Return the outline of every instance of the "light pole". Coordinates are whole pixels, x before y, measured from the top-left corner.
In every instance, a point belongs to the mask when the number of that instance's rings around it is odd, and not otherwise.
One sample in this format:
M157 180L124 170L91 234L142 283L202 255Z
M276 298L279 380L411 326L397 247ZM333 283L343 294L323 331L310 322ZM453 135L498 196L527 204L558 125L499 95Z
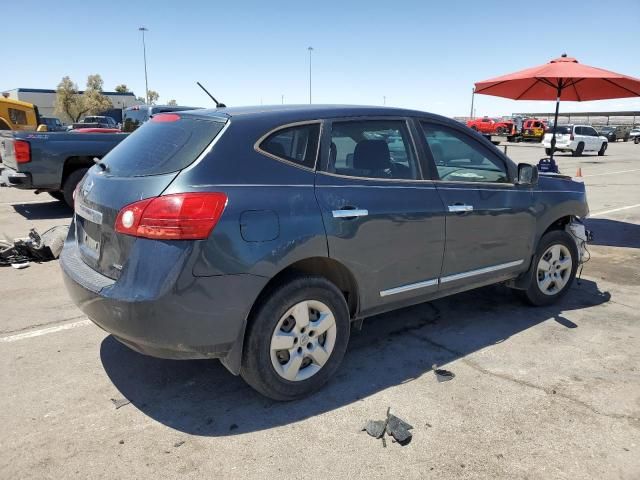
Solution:
M475 115L474 114L474 100L475 92L475 88L476 87L472 88L472 93L471 106L470 115L471 119L473 119Z
M310 46L308 47L309 55L309 104L313 103L312 102L312 77L311 58L311 54L314 49Z
M142 32L143 54L144 58L145 84L145 94L146 92L145 100L146 98L145 103L149 104L148 83L146 55L145 32L149 30L145 27L138 27L140 28L138 30Z

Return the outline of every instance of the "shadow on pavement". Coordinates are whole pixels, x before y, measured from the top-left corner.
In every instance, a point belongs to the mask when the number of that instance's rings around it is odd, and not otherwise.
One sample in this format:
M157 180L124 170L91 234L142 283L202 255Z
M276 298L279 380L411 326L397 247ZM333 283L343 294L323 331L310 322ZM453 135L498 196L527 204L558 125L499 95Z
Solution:
M44 201L41 203L36 203L14 204L13 207L16 212L28 220L51 219L70 219L73 214L72 210L64 203L59 201Z
M314 396L296 402L280 403L266 399L246 385L240 377L232 376L218 361L170 361L143 356L129 349L109 335L102 343L100 354L105 371L121 394L143 413L169 427L191 434L207 436L226 436L262 430L293 423L352 403L393 386L412 381L431 371L432 364L442 365L492 345L507 341L510 337L545 321L553 320L568 328L578 328L576 324L561 316L563 312L594 306L610 301L610 293L599 291L595 282L584 280L556 305L543 308L526 307L504 286L493 286L366 319L362 332L353 332L345 359L335 378Z
M593 231L594 235L594 240L590 244L596 245L620 247L635 248L640 248L640 225L631 223L601 218L592 218L586 220L587 228Z

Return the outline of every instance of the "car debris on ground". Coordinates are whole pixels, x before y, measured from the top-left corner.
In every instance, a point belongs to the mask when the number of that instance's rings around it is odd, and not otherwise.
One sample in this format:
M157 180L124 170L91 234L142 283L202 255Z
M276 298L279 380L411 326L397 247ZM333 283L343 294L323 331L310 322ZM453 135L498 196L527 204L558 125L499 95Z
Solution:
M455 376L455 374L449 370L443 369L438 368L435 364L431 366L438 381L439 382L444 382L452 380Z
M386 420L369 420L363 429L365 431L371 436L377 439L381 439L384 447L386 447L386 443L385 434L393 437L394 441L402 446L408 445L412 439L412 433L409 431L413 429L413 426L396 416L390 413L390 406L387 410Z
M8 238L0 239L0 266L11 266L17 269L27 268L31 262L44 262L57 259L59 256L69 229L68 224L51 228L41 235L35 229L31 229L27 238L17 238L12 241Z

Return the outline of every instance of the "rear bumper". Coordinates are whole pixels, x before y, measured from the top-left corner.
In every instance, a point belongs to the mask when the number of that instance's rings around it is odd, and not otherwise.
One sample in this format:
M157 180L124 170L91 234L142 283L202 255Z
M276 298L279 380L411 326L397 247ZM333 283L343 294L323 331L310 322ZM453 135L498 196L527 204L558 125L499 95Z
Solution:
M23 189L32 189L32 178L30 173L25 173L19 172L3 164L3 168L1 172L2 179L2 183L5 183L7 185Z
M205 277L194 277L189 268L176 275L136 278L137 268L125 268L120 279L116 281L102 275L85 264L80 257L76 242L71 233L59 258L65 285L72 300L94 323L134 350L151 356L170 359L224 358L239 338L244 328L244 323L252 305L268 279L249 274ZM145 259L139 256L138 261L164 261L159 259ZM176 266L170 258L168 268L174 271Z

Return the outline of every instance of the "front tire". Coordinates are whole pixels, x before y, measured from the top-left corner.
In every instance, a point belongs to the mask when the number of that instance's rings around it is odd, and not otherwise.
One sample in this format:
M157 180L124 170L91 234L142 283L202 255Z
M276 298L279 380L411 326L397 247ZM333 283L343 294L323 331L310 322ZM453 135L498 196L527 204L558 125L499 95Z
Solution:
M65 200L64 193L61 191L51 191L47 192L51 197L59 201L64 202Z
M241 376L248 384L260 393L275 400L286 401L303 398L320 389L333 375L342 361L347 347L350 331L349 311L343 294L334 284L320 276L300 276L293 279L273 290L258 307L250 320L243 352Z
M577 247L574 240L566 231L555 230L547 233L540 239L537 250L532 263L533 272L529 286L526 290L522 291L522 295L529 304L536 306L542 306L552 304L561 298L568 292L575 277L579 261Z
M603 142L601 146L601 147L598 152L598 156L604 156L607 148L607 142Z

